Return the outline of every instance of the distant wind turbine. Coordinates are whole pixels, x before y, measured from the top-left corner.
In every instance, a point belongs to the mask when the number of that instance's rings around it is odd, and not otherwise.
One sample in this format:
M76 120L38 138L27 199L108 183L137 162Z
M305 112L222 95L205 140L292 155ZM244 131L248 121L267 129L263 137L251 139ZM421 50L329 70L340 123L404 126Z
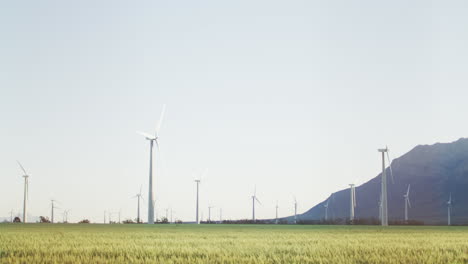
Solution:
M279 220L278 222L278 212L279 206L278 205L278 201L276 201L276 208L275 206L276 211L275 224L278 224Z
M215 206L208 206L208 222L211 223L211 209L215 208L213 207Z
M256 187L255 185L254 192L254 193L252 197L251 196L252 200L252 219L254 223L256 221L255 212L255 204L257 201L260 205L261 204L260 200L257 198L256 193Z
M23 176L24 178L24 191L23 210L23 223L27 223L27 210L28 192L29 185L28 181L29 175L19 161L17 161L17 162L24 174Z
M14 210L11 210L10 213L10 222L13 223L13 218Z
M200 224L199 211L199 186L201 182L202 177L206 174L206 168L203 173L202 173L198 179L195 179L196 185L196 224Z
M405 200L405 222L408 223L408 207L411 208L410 200L409 199L410 185L409 183L406 194L404 195L403 196Z
M140 199L143 199L142 194L142 185L140 188L140 192L136 195L131 198L137 198L137 223L141 223L140 212Z
M296 225L298 221L297 220L297 205L298 205L296 197L294 195L294 222Z
M148 224L154 224L154 220L155 216L154 212L155 208L154 190L153 185L154 184L153 177L153 147L154 143L155 143L159 151L159 140L158 142L159 137L158 135L164 116L166 105L163 105L163 110L162 108L161 116L155 130L155 134L151 135L147 133L141 132L136 132L142 135L148 140L150 141L150 159L149 178L149 182L148 205Z
M353 184L349 184L350 188L350 222L353 223L355 218L356 199L355 189L355 185Z
M51 200L51 223L54 223L54 209L59 209L59 208L55 206L55 204L56 200L52 199Z
M451 224L451 215L452 203L452 199L451 192L449 198L449 199L447 203L448 211L448 226L452 225Z

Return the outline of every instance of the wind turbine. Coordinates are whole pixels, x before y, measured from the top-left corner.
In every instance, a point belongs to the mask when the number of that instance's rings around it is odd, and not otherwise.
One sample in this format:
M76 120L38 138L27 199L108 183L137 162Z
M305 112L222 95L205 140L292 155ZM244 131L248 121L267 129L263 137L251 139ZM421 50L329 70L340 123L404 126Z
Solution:
M298 206L297 201L295 195L294 198L294 223L297 224L297 204Z
M325 213L325 221L329 220L328 219L328 213L329 203L330 199L328 199L326 203L325 205L324 203Z
M275 224L278 224L279 220L278 222L278 210L279 206L278 205L278 201L276 201L276 205L275 210L276 208L276 213Z
M448 226L452 225L451 224L451 213L452 203L452 199L451 192L449 198L449 199L447 203L448 209Z
M202 173L198 179L195 179L196 185L196 224L200 224L199 211L199 184L200 186L202 176L206 173L206 168L203 173Z
M10 213L10 222L13 223L13 218L14 210L11 210Z
M147 133L141 132L136 132L142 135L148 140L150 141L150 155L149 178L149 182L148 205L148 224L154 224L154 220L155 214L154 216L155 203L153 189L153 146L155 142L159 152L159 144L158 140L159 138L158 134L161 126L165 111L166 105L163 105L163 107L160 118L155 130L155 134L151 135Z
M220 214L220 224L222 224L222 220L223 222L222 217L222 209L221 207L219 212Z
M140 212L140 199L143 199L142 194L142 185L140 188L140 192L136 195L131 198L137 198L137 223L141 223Z
M386 173L385 158L385 154L387 154L387 158L389 163L389 168L391 176L393 182L393 174L390 161L389 154L389 150L387 146L385 149L378 149L378 152L382 153L382 171L381 192L381 225L384 226L388 226L388 213L387 192L387 178Z
M356 201L355 188L355 184L349 184L350 188L350 222L353 223L355 216Z
M254 192L254 193L252 197L251 196L252 200L252 207L253 205L252 210L253 210L252 213L252 217L254 223L256 221L255 214L255 204L256 200L260 205L261 203L257 197L256 194L256 187L255 185Z
M26 223L27 221L27 208L28 194L28 190L29 186L28 181L29 175L19 161L17 161L17 162L24 174L23 176L24 178L24 192L23 211L23 223Z
M63 213L63 223L68 223L68 214L70 210L64 210Z
M410 200L409 199L410 185L409 183L406 194L404 195L403 196L405 200L405 222L408 223L408 207L411 208Z
M55 204L56 200L52 199L51 200L51 223L54 223L54 209L59 209L59 208L55 206Z
M107 212L105 209L104 214L104 222L102 223L106 224L106 216Z
M211 223L211 209L215 208L213 207L215 206L208 206L208 222Z

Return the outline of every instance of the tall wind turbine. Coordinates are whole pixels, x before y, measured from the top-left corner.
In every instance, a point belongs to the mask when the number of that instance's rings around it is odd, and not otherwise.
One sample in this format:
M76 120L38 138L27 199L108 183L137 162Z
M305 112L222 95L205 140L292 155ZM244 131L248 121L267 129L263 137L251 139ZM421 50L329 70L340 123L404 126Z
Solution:
M276 208L276 213L275 224L278 224L279 220L278 222L278 210L279 206L278 205L278 201L276 201L276 205L275 210Z
M13 218L14 210L11 210L10 213L10 222L13 223Z
M261 203L257 197L256 194L256 187L255 185L254 192L254 193L252 197L252 210L253 208L252 215L252 219L254 223L256 221L255 212L255 204L257 201L260 205Z
M59 208L55 206L55 204L56 200L52 199L51 200L51 223L54 223L54 209L58 209Z
M410 185L409 183L406 194L404 196L403 194L405 201L405 221L407 224L408 220L408 207L411 208L410 200L409 199Z
M143 199L142 194L142 185L140 188L140 192L136 195L131 198L137 198L137 223L141 223L140 212L140 199Z
M381 192L381 225L384 226L388 226L388 213L387 192L387 178L386 173L385 158L385 154L387 154L387 158L389 162L389 165L390 173L393 180L393 174L390 161L389 154L389 150L387 146L385 149L378 149L378 152L382 153L382 171Z
M196 224L200 224L199 211L199 186L201 182L201 180L203 176L206 172L206 168L202 173L198 179L195 179L196 185Z
M215 208L213 207L215 206L208 206L208 222L211 223L211 209Z
M451 215L452 201L451 192L449 198L449 199L447 203L448 209L448 226L452 225L451 224Z
M294 197L294 223L297 224L297 207L298 203L297 205L297 200L295 196Z
M161 126L165 111L166 105L163 105L163 107L159 121L156 127L154 135L149 135L151 134L140 132L136 132L142 135L148 140L150 141L150 155L149 178L149 182L148 205L148 224L154 224L154 219L155 217L154 212L155 206L155 202L153 190L154 190L153 185L154 181L153 180L153 147L154 143L155 143L159 151L159 144L158 140L159 138L158 134Z
M26 223L27 221L27 208L28 194L28 190L29 186L28 185L28 181L29 175L19 161L17 161L17 162L24 174L23 176L24 178L24 191L23 210L23 223Z
M353 223L355 216L356 200L355 189L355 185L353 184L349 184L350 188L350 219L351 223Z

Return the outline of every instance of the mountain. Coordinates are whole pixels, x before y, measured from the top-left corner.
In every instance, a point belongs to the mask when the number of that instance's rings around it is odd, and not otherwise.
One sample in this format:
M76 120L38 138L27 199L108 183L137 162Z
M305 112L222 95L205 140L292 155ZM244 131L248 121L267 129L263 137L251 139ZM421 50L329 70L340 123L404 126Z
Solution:
M447 224L447 203L450 193L452 194L452 224L468 224L468 139L463 138L451 143L439 143L432 145L419 145L404 155L392 161L392 167L394 178L393 184L389 176L389 171L387 167L388 187L388 210L389 220L404 220L404 194L411 183L410 200L412 208L409 209L409 219L422 221L426 224ZM378 176L360 186L356 187L356 196L357 206L355 210L356 218L379 218L379 209L378 204L381 186L381 173ZM329 219L349 219L350 193L349 188L332 194L328 199L317 205L298 217L302 220L319 220L324 218L325 213L324 204L329 199Z

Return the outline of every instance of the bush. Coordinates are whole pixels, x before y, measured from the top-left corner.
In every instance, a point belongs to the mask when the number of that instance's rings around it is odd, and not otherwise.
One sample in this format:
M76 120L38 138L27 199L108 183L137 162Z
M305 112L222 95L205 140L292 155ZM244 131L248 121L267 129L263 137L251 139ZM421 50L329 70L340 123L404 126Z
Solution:
M90 224L90 221L88 219L84 219L78 222L80 224Z

